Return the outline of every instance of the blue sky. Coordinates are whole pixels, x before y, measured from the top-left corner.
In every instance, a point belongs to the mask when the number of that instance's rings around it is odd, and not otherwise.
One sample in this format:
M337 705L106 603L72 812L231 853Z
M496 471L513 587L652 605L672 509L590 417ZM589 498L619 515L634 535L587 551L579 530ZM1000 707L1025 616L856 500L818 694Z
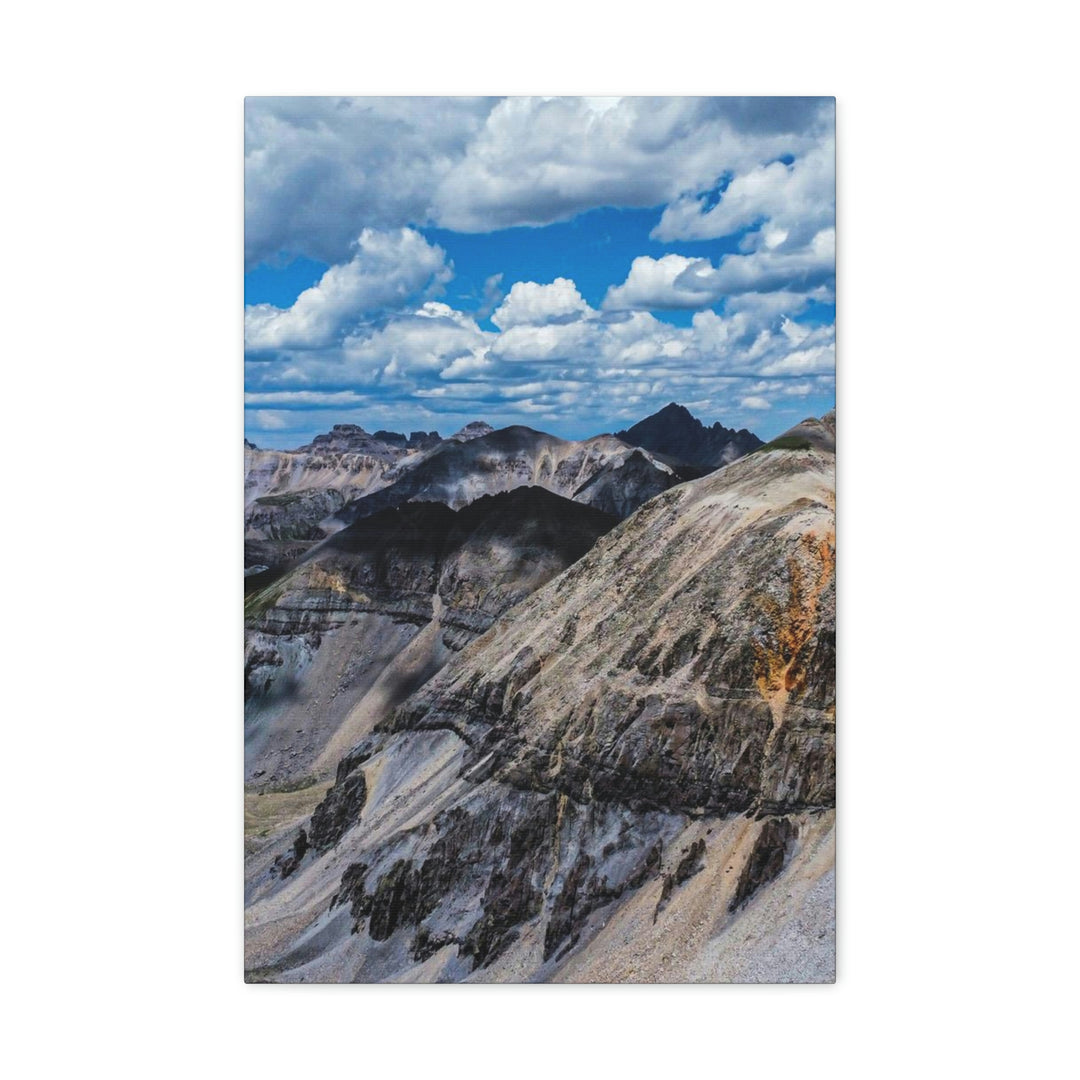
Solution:
M767 438L834 405L834 111L832 99L388 99L250 99L246 111L245 430L258 446L295 447L336 422L449 434L471 419L524 424L572 438L619 429L676 399L706 421L748 428Z

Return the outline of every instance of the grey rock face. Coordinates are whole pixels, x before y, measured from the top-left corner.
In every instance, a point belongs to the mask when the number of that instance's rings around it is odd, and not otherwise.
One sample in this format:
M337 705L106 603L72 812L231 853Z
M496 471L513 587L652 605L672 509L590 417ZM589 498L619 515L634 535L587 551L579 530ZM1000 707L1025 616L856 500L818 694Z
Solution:
M358 427L340 425L307 446L294 451L259 450L247 444L245 448L245 565L262 564L274 569L295 556L287 552L276 553L266 542L287 545L321 540L341 526L332 517L351 499L390 483L398 464L410 456L406 449L376 440Z

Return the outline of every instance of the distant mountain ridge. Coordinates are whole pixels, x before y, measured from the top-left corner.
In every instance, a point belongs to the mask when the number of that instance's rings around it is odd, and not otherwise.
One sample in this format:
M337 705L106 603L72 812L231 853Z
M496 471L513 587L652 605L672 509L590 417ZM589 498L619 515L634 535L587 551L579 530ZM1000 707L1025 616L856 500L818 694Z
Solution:
M578 442L562 439L518 424L470 438L466 441L445 440L380 489L350 500L334 514L334 521L346 525L360 518L408 502L441 502L457 510L484 496L525 486L538 486L575 501L597 507L620 518L625 517L645 501L690 476L642 451L606 434Z
M762 440L746 429L730 429L717 422L708 428L684 406L672 402L659 411L625 430L616 432L616 437L632 445L665 455L685 464L713 468L729 464L762 446Z
M372 434L357 424L338 424L294 450L264 450L245 439L245 565L258 571L280 565L358 518L406 502L440 502L457 509L482 496L533 484L622 518L660 492L722 466L764 445L750 431L729 429L718 423L707 428L684 407L674 403L617 435L606 434L575 442L518 425L495 430L483 420L472 421L447 439L435 431L412 431L410 435L381 429Z

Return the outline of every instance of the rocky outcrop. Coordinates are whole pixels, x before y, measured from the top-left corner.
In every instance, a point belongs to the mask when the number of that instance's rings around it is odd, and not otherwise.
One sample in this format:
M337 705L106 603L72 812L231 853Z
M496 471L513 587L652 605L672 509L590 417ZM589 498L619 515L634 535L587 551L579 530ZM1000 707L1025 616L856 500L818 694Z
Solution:
M495 429L489 424L483 421L474 421L467 424L450 438L459 442L464 442L491 434Z
M716 468L730 463L760 447L763 443L757 436L745 429L728 429L718 422L707 428L684 407L672 402L657 413L620 432L615 436L630 444L641 447L683 463L711 468Z
M735 911L749 900L752 895L779 875L785 865L797 835L797 829L789 818L769 818L764 823L753 845L741 874L734 894L729 903L729 911Z
M374 433L374 439L393 447L404 450L411 449L428 449L438 444L442 440L437 431L428 432L422 431L413 431L408 437L403 433L394 432L383 430L379 430Z
M315 849L322 851L336 844L346 830L359 821L367 796L366 776L359 767L365 757L352 754L345 757L339 765L334 786L312 815L310 842Z
M396 451L402 448L392 445L399 437L396 433L382 432L371 435L358 425L348 424L336 424L329 432L318 435L310 443L298 448L297 453L358 454L393 460L398 456ZM389 439L381 437L389 435Z

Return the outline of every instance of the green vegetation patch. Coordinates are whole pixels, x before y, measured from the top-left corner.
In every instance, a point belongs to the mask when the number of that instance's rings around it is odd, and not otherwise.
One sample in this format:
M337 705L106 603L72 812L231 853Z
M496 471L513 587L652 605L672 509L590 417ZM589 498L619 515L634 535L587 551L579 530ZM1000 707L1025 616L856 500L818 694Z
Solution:
M267 506L289 506L301 501L304 496L294 493L284 493L286 494L268 495L256 498L255 502L260 505Z
M248 854L259 847L260 843L284 830L299 826L311 814L315 807L325 796L333 781L327 780L312 783L310 777L297 782L307 786L283 785L282 789L262 792L245 791L245 847Z
M244 617L248 620L257 618L267 610L275 605L285 590L283 582L279 579L268 586L249 593L245 596L244 605Z

